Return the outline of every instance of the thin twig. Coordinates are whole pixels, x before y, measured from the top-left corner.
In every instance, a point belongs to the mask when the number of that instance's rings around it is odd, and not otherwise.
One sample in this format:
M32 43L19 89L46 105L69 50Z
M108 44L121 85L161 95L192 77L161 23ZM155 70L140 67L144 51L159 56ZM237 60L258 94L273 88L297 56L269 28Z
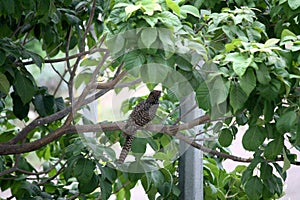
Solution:
M64 62L68 60L77 59L79 57L81 57L88 54L92 54L96 52L108 52L108 50L104 48L92 48L92 49L82 52L72 55L68 57L65 57L53 59L46 59L42 62L47 63L53 63ZM23 66L34 64L34 61L24 61L26 62L22 62L21 65L25 65Z
M114 86L116 87L113 88L120 88L129 87L142 82L142 79L140 78L137 79L129 82L124 83L120 83Z
M1 171L0 173L0 177L11 173L16 171L16 169L17 168L14 167L10 168L6 170Z
M79 193L75 194L72 196L66 199L68 200L72 200L77 199L77 196L78 198L81 194L82 193Z
M64 73L61 75L63 79L60 79L59 82L56 87L53 93L54 97L56 95L64 79L65 83L67 83L64 78L67 73L67 70L65 69Z
M69 97L71 105L73 105L73 99L74 101L73 92L73 86L74 78L75 74L74 71L72 71L70 63L70 60L68 60L66 61L67 71L68 71L70 76L69 81L67 84L68 88ZM69 48L72 32L72 28L71 25L67 33L67 39L66 48L65 57L69 57Z
M67 32L67 41L66 46L65 57L69 57L69 50L70 44L72 33L72 26L70 26L69 30ZM70 60L66 60L66 63L69 74L71 75L72 71L71 70Z
M73 66L73 69L71 73L70 72L69 87L69 92L71 103L71 104L73 107L73 109L72 109L70 114L65 122L65 124L70 124L72 120L73 116L73 113L79 108L78 106L84 99L87 95L89 91L84 90L83 92L78 99L78 102L73 106L73 95L72 91L74 78L76 74L77 68L78 68L81 57L77 57L77 58ZM96 0L93 0L92 8L90 14L83 37L82 38L80 47L79 51L82 52L84 51L85 47L85 41L91 25L92 24L92 20L94 16L96 5ZM94 82L97 74L100 68L99 65L101 64L98 64L98 65L90 81L90 82ZM88 85L86 88L87 90L92 88ZM106 59L105 57L108 56L108 53L105 53L104 58Z
M208 138L202 138L194 139L195 142L200 141L214 141L218 139L218 137L212 137Z
M94 18L95 11L96 5L96 0L93 0L92 6L90 14L86 27L84 34L82 38L80 49L80 51L84 51L85 44L85 40L87 37L87 35L91 26L93 18Z
M56 178L64 169L67 163L68 162L64 163L61 167L56 173L55 175L51 177L44 181L37 184L38 186L43 185L50 182L52 180Z
M49 173L52 170L59 164L60 164L62 160L63 160L65 155L63 154L50 168L44 171L38 172L32 172L25 170L17 168L17 170L15 170L24 174L31 175L36 175L36 176Z
M67 125L69 125L73 119L74 114L82 105L84 101L84 100L90 92L93 87L94 84L93 84L96 80L98 73L98 72L101 67L105 62L109 55L107 54L109 53L105 53L103 57L99 63L98 64L89 82L86 87L78 98L78 100L73 104L71 112L67 118L64 124Z
M60 81L62 81L66 83L67 85L68 83L64 78L64 76L60 74L60 73L53 65L53 63L50 63L50 65L54 72L60 77Z

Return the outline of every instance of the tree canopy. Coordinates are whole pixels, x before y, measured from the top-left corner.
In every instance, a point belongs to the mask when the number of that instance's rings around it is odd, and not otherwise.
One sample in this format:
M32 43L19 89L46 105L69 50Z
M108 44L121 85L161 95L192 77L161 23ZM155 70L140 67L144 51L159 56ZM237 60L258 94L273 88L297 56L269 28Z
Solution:
M122 0L109 1L91 0L14 0L0 2L0 185L2 191L10 189L11 198L24 199L28 198L43 199L107 199L114 194L119 199L130 199L132 189L140 181L149 199L178 199L180 194L178 186L178 145L180 140L206 153L204 160L204 199L272 199L281 197L284 193L283 188L287 170L293 165L300 165L293 151L300 148L300 7L300 0L232 0L222 1ZM158 87L163 91L157 116L151 124L140 129L132 144L131 160L120 167L115 164L120 148L124 143L122 132L126 117L135 105L147 96L137 96L133 93L143 86L150 91ZM191 92L195 94L197 106L206 113L187 123L180 120L185 113L179 113L180 101ZM89 113L99 114L93 107L109 93L114 94L113 111L107 113L115 120L92 119ZM228 149L238 134L243 134L242 144L244 149L254 153L251 158L239 157ZM221 165L225 159L248 163L247 167L241 165L231 172L226 172ZM195 132L192 128L199 125L204 126L200 132ZM41 167L32 161L32 157L40 159ZM248 127L245 133L237 132L241 127ZM40 73L48 75L38 79Z

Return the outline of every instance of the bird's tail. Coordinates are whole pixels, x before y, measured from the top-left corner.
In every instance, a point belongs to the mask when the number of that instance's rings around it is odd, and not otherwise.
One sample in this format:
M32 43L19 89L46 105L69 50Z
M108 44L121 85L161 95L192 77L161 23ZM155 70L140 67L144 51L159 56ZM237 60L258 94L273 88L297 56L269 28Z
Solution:
M121 153L117 162L119 165L123 164L131 148L132 143L134 136L128 135L126 137L125 143L122 149Z

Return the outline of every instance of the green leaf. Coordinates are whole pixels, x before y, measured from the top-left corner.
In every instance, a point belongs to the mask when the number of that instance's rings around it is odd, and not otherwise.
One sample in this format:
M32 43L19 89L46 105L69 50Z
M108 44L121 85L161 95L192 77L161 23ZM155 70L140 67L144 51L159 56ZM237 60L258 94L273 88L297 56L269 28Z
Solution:
M288 0L288 4L292 10L295 10L300 7L300 0Z
M82 157L80 157L75 164L73 171L74 175L77 179L79 183L86 184L90 182L92 178L94 173L95 165L92 161Z
M168 11L164 11L158 14L159 18L159 19L163 24L169 28L174 29L175 31L179 30L182 26L181 22L177 16Z
M10 86L10 84L8 80L4 74L0 72L0 92L5 93L3 94L8 94Z
M37 10L39 12L35 13L39 16L49 15L48 14L48 13L50 9L49 10L50 6L50 0L46 0L42 2L37 2L38 5Z
M152 44L156 41L157 35L157 30L154 28L145 28L147 29L143 29L141 35L141 40L146 47L146 48L150 48Z
M207 58L207 52L205 46L199 42L192 41L188 41L187 43L187 47L190 48L190 49L195 51L204 58L205 61Z
M86 58L88 59L84 59L80 64L80 66L93 66L93 67L98 65L99 62L100 61L92 58ZM87 73L90 74L87 72L85 71L89 71L88 69L90 68L85 68L86 70L81 72L81 73L78 75ZM91 72L89 73L91 74L93 73Z
M265 102L264 100L264 107L263 109L264 119L267 123L268 122L272 120L274 116L274 112L275 106L273 102L271 101L266 100Z
M81 22L79 18L73 14L68 13L64 13L65 17L66 17L66 21L69 22L70 25L75 25L80 23Z
M294 33L287 29L284 29L281 34L281 44L283 44L288 41L289 42L292 40L293 41L297 40L297 37Z
M31 80L19 72L17 73L16 74L16 80L14 85L16 90L16 92L20 97L23 103L24 104L25 104L32 100L33 97L35 92L35 88Z
M143 173L136 173L135 172L143 170L141 171L145 171L144 170L141 166L140 163L136 162L131 162L133 163L130 163L129 167L130 171L133 171L134 173L128 173L128 179L132 182L136 183L139 179L140 180L143 175Z
M233 50L242 44L242 40L240 39L236 39L232 40L232 42L225 45L226 52L229 52Z
M169 182L164 182L163 184L158 187L158 191L162 196L166 197L171 193L172 187Z
M291 166L291 164L287 156L285 148L283 151L284 163L282 171L283 173L287 171Z
M50 146L46 146L45 149L43 157L43 159L48 160L50 159L51 155L51 147Z
M154 171L151 171L151 179L155 186L156 187L158 187L164 183L164 176L162 172L158 170Z
M46 95L39 94L35 95L33 102L35 106L35 108L41 117L44 117L54 113L56 111L55 108L55 101L54 96L50 95Z
M256 70L257 78L258 82L262 84L266 85L271 81L271 77L269 72L268 69L265 64L261 64L260 63L259 68L260 69Z
M283 133L291 131L291 130L295 124L297 119L297 115L295 111L288 111L281 115L279 119L277 120L276 125L276 129L281 133Z
M36 185L32 183L30 183L26 181L22 181L15 191L13 187L12 194L18 198L16 199L24 199L24 197L33 196L39 196L41 193L41 189Z
M141 16L141 18L143 18L152 28L157 24L159 17L156 15L152 16Z
M133 13L138 10L141 9L142 5L140 4L138 5L129 5L125 7L125 12L127 17L126 18L126 19L130 18Z
M233 69L236 74L240 77L242 77L252 62L253 59L252 58L242 54L238 53L234 52L236 53L230 53L226 55L225 61L228 61L233 63Z
M150 188L151 184L151 175L148 171L147 173L146 171L145 176L142 177L141 180L142 185L146 193L147 192L148 192Z
M101 177L99 180L100 184L101 192L101 198L102 200L106 200L111 196L112 190L112 185L108 180Z
M100 168L102 173L102 176L107 179L113 184L115 181L117 177L117 171L115 169L108 166L103 166L105 167Z
M263 162L261 163L260 172L260 178L264 179L262 180L269 179L272 175L273 170L272 166L265 162Z
M80 74L76 76L75 80L75 84L74 85L77 90L81 85L81 84L85 83L83 84L87 85L91 78L92 74L90 73L80 73Z
M30 51L26 51L26 52L32 59L35 64L41 69L43 60L41 56L35 53Z
M133 69L135 68L139 68L143 65L146 60L146 59L143 54L138 51L139 50L135 50L133 51L132 51L128 53L124 56L125 67L128 71ZM135 75L137 75L136 73Z
M253 69L248 69L246 73L240 78L240 86L242 90L246 93L247 96L247 98L256 86L256 77L254 73Z
M172 187L172 193L176 196L174 197L179 198L181 191L178 187L179 186L175 185Z
M264 182L264 183L266 187L273 195L278 194L278 196L281 196L283 191L281 190L283 190L283 186L282 179L274 175L273 175L268 179Z
M14 132L15 131L5 131L7 132L2 132L0 135L0 142L6 142L10 140L14 137L15 137ZM5 169L1 170L1 164L0 167L0 171L2 171ZM0 164L1 162L1 156L0 158Z
M22 157L21 156L18 164L18 166L19 168L27 171L32 171L34 169L32 165L28 162L26 158Z
M243 112L242 113L238 113L236 116L236 121L238 125L244 125L248 122L248 118L246 114Z
M21 99L18 95L13 92L11 95L11 96L13 100L13 112L15 116L21 120L25 118L26 117L27 117L29 110L29 103L23 104L22 100Z
M187 71L189 72L193 71L193 67L191 63L184 58L182 57L177 57L176 59L176 63L180 69L185 70L183 71ZM188 74L191 75L190 73Z
M190 5L184 5L180 7L180 11L181 15L183 15L185 18L187 14L193 15L195 17L200 18L200 14L198 9L194 6Z
M63 170L63 174L66 181L67 180L71 177L73 177L73 173L74 165L75 165L78 158L82 156L72 156L71 158L67 160L67 165L64 171ZM70 151L74 148L75 144L73 143L65 149L67 149L67 151ZM71 149L70 147L71 145Z
M208 87L210 94L210 100L212 105L217 105L223 103L227 99L229 92L229 86L228 88L229 82L225 81L220 77L217 77L212 81L208 83Z
M245 191L249 199L253 200L257 200L261 198L263 189L263 184L261 180L256 176L254 176L249 179L245 185Z
M199 107L205 110L207 110L211 107L210 94L206 83L204 82L202 82L198 88L197 87L196 94L197 102Z
M176 2L177 1L170 0L166 0L167 7L171 9L175 14L179 16L180 14L180 10L181 12L180 8Z
M142 1L141 2L143 10L144 8L144 13L149 16L152 16L153 15L155 11L161 11L161 6L157 3L155 2L157 1L149 0L144 0Z
M167 145L169 145L172 139L171 140L170 136L164 134L160 139L160 143L161 143L163 147L167 147Z
M243 108L244 105L247 100L247 96L246 94L241 88L238 84L234 83L231 85L230 92L230 105L232 106L233 110L234 113L240 109Z
M264 45L265 48L273 46L279 42L280 40L281 39L272 38L268 40L267 40Z
M78 188L81 193L88 194L92 192L97 188L99 187L99 177L94 173L92 173L92 176L90 180L85 183L83 182L79 182Z
M0 50L0 66L2 66L6 61L6 53L4 51Z
M252 151L256 151L260 145L262 145L266 137L266 135L263 128L259 126L250 126L246 132L245 133L242 140L243 147L247 150Z
M141 154L145 153L146 149L147 141L143 138L134 138L133 143L132 141L132 146L131 148L133 153L141 153Z
M146 139L147 141L147 142L155 152L158 151L159 151L160 147L159 143L156 139L155 141L152 137L150 137Z
M233 138L233 136L230 130L231 129L224 128L226 129L222 129L220 134L218 140L221 146L222 145L223 147L227 147L231 145Z
M294 142L293 143L294 145L299 147L300 145L300 115L297 120L298 121L297 124L296 137Z
M59 111L63 110L66 106L65 107L65 103L62 97L57 97L59 98L55 98L56 112Z
M260 93L261 96L265 99L271 101L276 99L277 98L278 98L281 87L281 83L280 81L276 79L272 79L270 83L267 85L263 85L259 84L257 88Z
M110 36L106 41L107 46L111 54L114 55L118 53L123 49L125 44L125 40L123 34L118 34L116 35Z
M1 8L2 6L1 11L3 12L4 10L6 14L9 15L13 15L15 11L15 3L13 0L12 2L8 1L1 1Z
M168 29L161 28L159 29L158 30L158 34L160 41L163 45L166 57L169 58L168 55L169 52L171 56L174 51L175 51L175 43L174 34Z
M267 159L272 160L273 160L279 155L282 153L282 150L284 146L283 138L281 137L279 138L277 138L270 142L269 142L265 148L264 155Z
M221 121L218 122L214 125L212 131L213 129L213 133L218 133L221 129L223 126L223 122L219 122Z
M169 160L170 158L168 154L161 152L156 152L153 156L153 158L160 160Z

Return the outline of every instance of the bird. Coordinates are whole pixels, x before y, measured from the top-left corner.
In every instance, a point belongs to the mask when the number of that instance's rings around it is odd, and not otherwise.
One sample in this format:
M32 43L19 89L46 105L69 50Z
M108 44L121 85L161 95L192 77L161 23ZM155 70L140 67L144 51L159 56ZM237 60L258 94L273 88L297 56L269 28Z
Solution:
M152 121L156 114L159 104L159 100L161 93L161 91L157 90L152 90L148 96L148 98L142 101L137 105L136 105L131 114L130 114L125 126L124 125L123 135L126 137L124 146L122 148L118 161L117 160L118 165L119 165L123 164L131 148L131 145L134 138L134 135L139 128L144 126L150 122L151 121Z

